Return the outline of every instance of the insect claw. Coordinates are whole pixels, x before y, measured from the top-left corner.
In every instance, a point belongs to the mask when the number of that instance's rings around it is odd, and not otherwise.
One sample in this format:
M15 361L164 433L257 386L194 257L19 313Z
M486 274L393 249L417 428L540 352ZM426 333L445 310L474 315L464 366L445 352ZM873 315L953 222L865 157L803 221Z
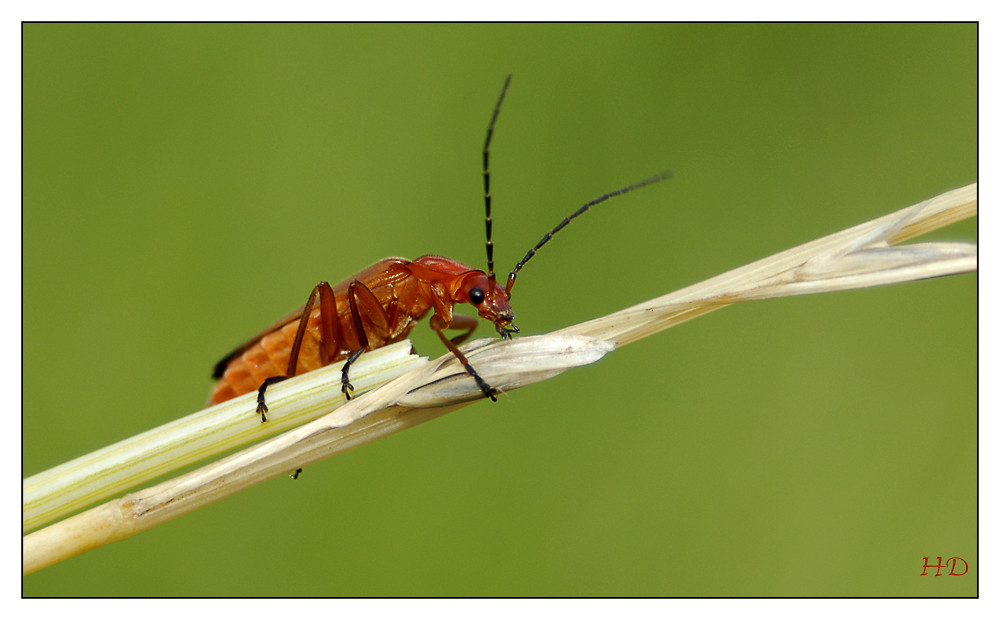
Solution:
M499 390L493 387L488 384L483 380L477 376L477 383L479 383L479 386L484 395L494 402L497 402L497 395L500 393Z
M261 401L259 399L258 404L256 409L257 413L261 415L261 422L263 423L267 422L266 413L268 411L268 407Z
M346 400L351 400L352 398L351 392L356 388L349 382L345 380L342 383L342 392L344 393Z

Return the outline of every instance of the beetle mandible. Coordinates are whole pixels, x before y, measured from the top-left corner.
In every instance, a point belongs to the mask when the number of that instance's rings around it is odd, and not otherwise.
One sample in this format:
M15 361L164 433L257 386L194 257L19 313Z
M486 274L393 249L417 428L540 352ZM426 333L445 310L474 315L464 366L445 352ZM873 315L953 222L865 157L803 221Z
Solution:
M478 323L475 317L452 313L456 303L467 303L476 308L479 316L493 323L502 340L518 332L510 302L511 292L518 272L553 235L591 207L606 200L672 176L669 170L603 195L581 206L542 238L511 271L504 286L494 277L489 152L494 127L512 76L508 74L490 121L483 150L483 164L487 265L486 272L442 256L426 255L411 261L400 257L386 258L333 287L324 280L314 287L306 304L240 346L217 363L212 377L218 380L207 405L213 405L253 391L258 392L257 411L265 423L268 409L264 395L269 384L343 360L341 389L349 400L354 389L349 379L350 367L362 353L405 339L418 321L433 310L428 324L461 363L485 396L495 401L498 391L482 378L457 346L470 336ZM444 330L462 330L450 339Z

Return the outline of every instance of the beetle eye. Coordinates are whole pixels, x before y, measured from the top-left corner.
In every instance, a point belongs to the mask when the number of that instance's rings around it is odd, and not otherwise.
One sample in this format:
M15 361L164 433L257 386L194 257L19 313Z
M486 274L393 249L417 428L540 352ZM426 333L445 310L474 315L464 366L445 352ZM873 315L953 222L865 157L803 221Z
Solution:
M481 304L484 300L484 291L480 288L476 287L469 291L469 297L470 301L473 305L477 305Z

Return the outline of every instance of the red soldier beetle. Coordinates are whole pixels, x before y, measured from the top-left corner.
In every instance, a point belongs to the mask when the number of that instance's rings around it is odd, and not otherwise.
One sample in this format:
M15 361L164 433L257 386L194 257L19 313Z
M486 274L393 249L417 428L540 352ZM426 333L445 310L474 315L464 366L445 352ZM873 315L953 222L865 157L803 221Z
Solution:
M218 381L208 404L213 405L256 390L258 394L257 412L266 423L265 391L270 384L343 360L341 389L349 400L354 389L349 380L349 368L362 353L405 339L418 321L433 309L429 325L462 364L486 397L496 401L497 391L481 377L458 347L476 329L477 318L453 313L455 303L469 303L477 309L479 316L493 323L501 339L509 339L518 331L509 299L518 272L552 236L592 206L636 189L671 177L669 170L609 193L586 203L548 232L510 272L505 286L498 284L494 273L489 158L489 149L495 124L511 78L508 74L490 121L483 150L483 163L487 264L487 273L442 256L427 255L411 261L403 258L387 258L333 287L323 280L313 289L306 304L231 352L216 365L213 375ZM443 334L445 329L464 330L452 339Z

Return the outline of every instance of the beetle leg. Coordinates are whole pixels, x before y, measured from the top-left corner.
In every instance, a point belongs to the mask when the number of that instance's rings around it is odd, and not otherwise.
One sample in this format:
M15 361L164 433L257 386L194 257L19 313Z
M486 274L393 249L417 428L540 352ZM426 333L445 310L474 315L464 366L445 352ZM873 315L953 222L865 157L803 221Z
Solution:
M466 319L476 320L471 318L460 315L453 317L452 325L445 325L444 320L440 315L436 314L429 319L430 326L438 335L447 348L455 355L475 381L485 396L496 402L499 391L488 384L475 370L464 354L459 350L456 344L444 334L444 329L454 326L461 329L467 326ZM471 334L471 329L467 333L457 336L459 343ZM460 319L457 326L455 319Z
M348 299L351 317L359 344L359 348L351 352L342 368L342 391L349 401L354 387L349 380L349 373L350 367L362 353L370 349L369 339L362 318L362 310L369 319L372 329L381 334L388 334L390 323L389 317L385 309L369 288L359 281L355 280L348 285Z
M475 330L478 324L478 320L474 317L466 315L454 314L451 323L446 329L463 330L467 330L464 332L455 336L450 339L451 343L457 346L468 339Z
M355 389L349 380L349 373L350 365L358 359L361 354L365 352L365 348L359 348L350 354L342 368L342 391L348 401L352 398L351 393Z
M313 289L303 310L289 356L289 362L285 375L270 377L264 380L258 391L257 411L261 416L262 423L267 421L266 414L268 408L265 402L265 392L268 386L296 375L299 354L311 312L318 296L319 300L321 340L320 338L320 351L321 357L324 361L333 356L333 352L339 340L339 326L335 298L332 289L327 281L321 281Z

